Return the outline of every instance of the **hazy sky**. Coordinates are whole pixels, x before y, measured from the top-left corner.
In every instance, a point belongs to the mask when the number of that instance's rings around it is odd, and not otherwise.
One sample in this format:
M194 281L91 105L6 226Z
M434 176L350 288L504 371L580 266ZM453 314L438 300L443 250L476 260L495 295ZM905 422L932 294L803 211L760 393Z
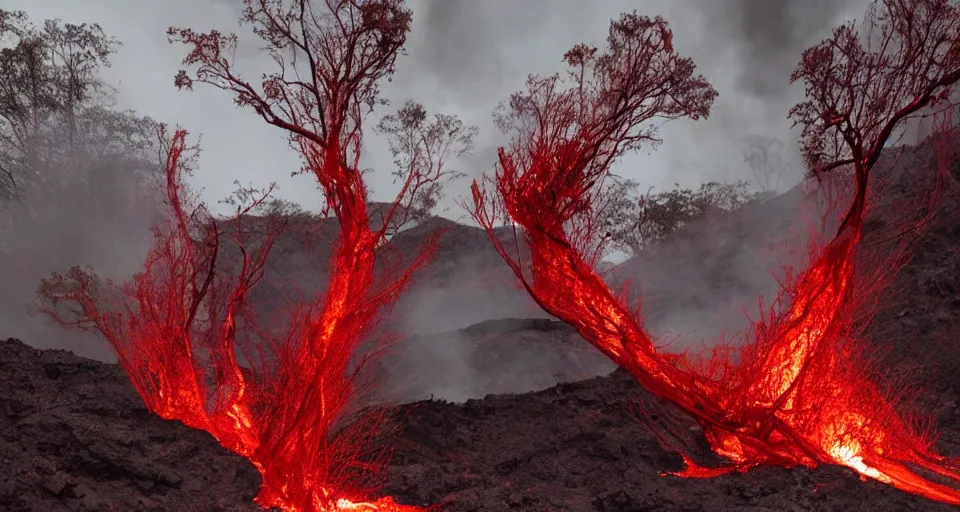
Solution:
M670 187L674 181L692 187L706 180L744 178L741 152L736 145L741 136L752 134L774 135L790 140L785 114L803 91L788 88L788 77L802 50L829 34L831 28L845 18L861 17L866 0L413 0L415 24L407 46L409 55L400 59L394 81L384 87L395 106L412 97L434 112L452 113L481 128L475 156L462 164L460 169L474 177L490 170L497 140L490 113L499 101L520 87L528 73L559 71L561 54L576 42L592 42L602 46L610 19L633 8L646 15L663 15L674 29L676 46L683 55L692 57L720 94L712 116L708 121L671 123L661 133L666 141L657 151L628 157L617 167L617 173L640 180L646 187ZM266 125L251 111L236 109L227 93L201 85L191 92L178 92L172 81L186 48L167 43L165 29L172 25L234 32L242 0L43 0L0 0L2 8L26 11L35 22L54 17L70 22L96 22L123 44L105 78L119 89L118 104L202 135L203 153L194 184L204 189L203 198L212 203L231 193L234 180L261 186L277 180L280 195L312 209L319 203L316 187L309 177L288 177L299 166L296 156L288 150L280 130ZM368 134L364 165L378 170L369 180L376 200L392 198L391 158L384 145ZM258 55L255 43L247 45L236 68L254 78L271 63ZM466 192L466 181L450 191L453 198ZM455 205L446 215L457 218L463 213Z

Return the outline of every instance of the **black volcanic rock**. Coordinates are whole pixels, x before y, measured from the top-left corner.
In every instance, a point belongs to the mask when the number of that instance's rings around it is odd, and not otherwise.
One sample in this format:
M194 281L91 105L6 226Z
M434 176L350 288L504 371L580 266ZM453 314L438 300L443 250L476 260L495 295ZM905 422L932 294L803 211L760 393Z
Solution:
M60 350L37 351L14 339L0 341L0 474L0 509L5 512L116 511L258 511L252 501L261 480L255 469L243 459L222 448L209 434L188 428L178 422L163 420L149 413L119 366L83 359Z
M546 319L502 319L479 323L460 330L409 338L399 343L389 356L378 362L383 379L381 400L397 403L433 398L459 402L489 395L542 390L564 382L572 382L609 374L616 366L605 356L579 336L574 329L558 321Z
M518 395L494 395L460 404L431 401L396 407L392 413L404 426L384 491L407 505L449 502L446 511L668 511L705 510L886 511L921 510L935 512L957 509L902 492L873 481L863 482L849 469L834 467L809 469L758 468L743 474L699 481L660 476L660 472L680 469L680 458L664 450L637 415L638 405L654 412L649 421L659 421L656 407L669 407L648 396L629 376L618 370L609 376L559 385L540 392ZM7 512L115 511L256 511L251 501L260 480L250 463L225 451L207 434L149 415L118 367L76 357L61 351L37 351L15 340L0 342L0 442L0 510ZM948 423L942 446L948 454L960 455L960 422ZM685 421L678 428L695 436L698 432L694 423Z
M713 479L690 480L660 475L679 468L679 457L661 447L637 412L647 410L646 420L660 425L670 407L652 398L620 370L606 376L554 385L542 380L527 386L551 386L533 393L491 395L457 404L433 400L393 407L391 414L404 423L385 491L408 505L449 502L447 510L461 512L543 511L548 512L721 511L951 511L958 507L936 503L874 481L863 482L848 468L789 469L766 467ZM79 358L63 351L37 351L13 339L0 344L0 512L120 511L250 511L260 478L248 462L224 450L207 434L149 415L119 367ZM879 355L878 370L904 389L919 391L902 404L903 409L924 413L937 422L940 453L960 457L960 229L960 187L951 182L937 216L915 248L915 256L881 297L880 310L867 327L867 337ZM586 361L592 353L567 327L542 319L497 320L409 339L407 343L422 344L405 363L422 372L436 372L441 385L457 384L457 373L444 373L439 355L452 337L458 340L457 355L467 357L465 373L479 395L523 374L545 377L549 362ZM687 258L688 269L704 263L722 269L725 258L737 258L749 240L737 239L737 222L713 225L716 236L690 239L689 254L706 254L710 261ZM881 206L922 199L915 180L894 175L877 204ZM480 252L481 231L460 230L442 250L436 265L459 261L457 246ZM878 208L871 215L866 244L876 241L903 210ZM681 419L675 431L701 448L700 457L709 457L695 423ZM777 197L765 206L773 210L750 214L770 217L773 232L780 232L772 216L797 214ZM401 379L396 385L423 386L423 381ZM436 272L437 282L457 275ZM416 354L434 354L417 361ZM682 304L684 298L664 297Z

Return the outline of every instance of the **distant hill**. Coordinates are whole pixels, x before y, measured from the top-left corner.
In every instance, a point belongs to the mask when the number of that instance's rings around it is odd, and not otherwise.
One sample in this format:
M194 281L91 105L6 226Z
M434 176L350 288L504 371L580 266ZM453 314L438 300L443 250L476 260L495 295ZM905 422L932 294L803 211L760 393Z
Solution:
M681 350L714 343L722 334L734 339L758 314L762 297L767 305L775 296L786 265L801 268L807 257L805 242L812 233L807 220L814 218L824 199L823 195L797 186L776 197L750 203L739 209L692 222L637 256L604 271L604 277L615 288L630 280L633 299L641 299L645 326L670 350ZM526 391L541 385L543 374L523 385L520 378L501 388L484 376L489 362L528 352L524 349L485 340L459 331L470 326L505 319L545 319L550 318L529 297L492 246L484 230L434 216L399 233L380 249L384 253L409 261L426 238L444 229L435 257L416 274L411 287L392 310L391 326L409 338L395 352L412 374L429 370L439 383L404 384L411 392L406 398L424 396L469 397L482 392ZM282 243L271 261L267 286L255 293L254 300L262 310L276 312L284 306L276 289L294 285L311 293L325 289L327 267L338 230L335 220L313 220ZM886 183L886 195L878 199L867 230L880 229L892 196L902 203L904 193L917 194L916 177L905 171L913 168L926 150L909 150L896 167L881 173L879 181ZM435 370L445 364L454 365L468 383L460 390L452 377ZM513 229L505 226L495 232L508 247L513 245ZM554 351L542 349L546 361L567 349L559 346ZM302 233L312 242L307 247L294 240ZM565 380L576 372L560 364ZM610 369L598 366L594 376ZM493 354L478 352L478 345ZM448 389L446 396L437 389Z
M642 299L642 310L649 330L656 334L664 334L684 348L705 339L714 339L721 334L733 335L748 324L747 314L757 315L760 295L771 299L778 289L777 277L782 276L783 265L800 263L805 226L799 214L807 201L799 186L773 198L752 202L732 212L719 212L711 217L703 218L684 226L664 240L609 270L606 276L607 281L618 287L629 281L632 299Z

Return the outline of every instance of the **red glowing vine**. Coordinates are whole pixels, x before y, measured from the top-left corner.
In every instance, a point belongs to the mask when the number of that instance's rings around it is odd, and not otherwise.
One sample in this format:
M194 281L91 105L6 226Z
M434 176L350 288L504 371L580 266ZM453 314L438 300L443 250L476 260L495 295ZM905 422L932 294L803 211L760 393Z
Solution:
M343 195L354 203L338 216L342 229L331 267L329 291L294 311L288 324L279 334L257 328L255 316L247 301L250 291L263 280L265 262L275 242L292 228L288 215L263 210L267 194L256 195L237 211L234 235L228 236L202 206L190 208L184 194L182 153L187 149L183 130L173 135L166 167L169 220L155 228L155 245L147 257L144 270L122 285L98 280L93 273L77 268L45 281L40 293L50 302L47 312L62 322L98 331L106 338L150 411L211 433L225 447L249 459L264 477L257 503L292 511L363 510L414 510L394 504L389 498L365 502L386 459L375 438L383 416L376 411L357 411L363 382L350 366L352 356L377 325L378 312L395 299L408 283L412 272L426 261L434 245L432 240L408 268L379 284L375 282L374 261L378 233L370 231L362 188L354 195ZM255 212L264 212L264 238L254 245L242 219ZM312 160L318 179L348 179L339 166L325 167ZM224 242L231 242L241 254L235 273L219 263L228 256ZM240 365L238 354L251 366Z
M242 191L230 238L221 228L221 223L201 206L191 207L183 181L189 162L184 160L185 132L174 134L166 163L168 220L156 229L155 243L142 272L123 285L98 281L92 273L77 268L45 282L41 294L49 301L48 313L59 321L99 331L115 350L122 366L152 412L210 432L223 446L249 459L264 478L256 503L290 512L316 512L341 510L418 511L387 498L372 500L389 450L380 444L384 414L363 404L363 366L385 341L377 336L383 313L409 284L413 272L429 260L441 232L429 238L410 261L377 260L388 230L422 188L434 186L444 172L441 159L405 169L401 192L382 218L371 219L366 186L359 166L363 119L379 98L378 81L390 75L409 28L412 16L401 0L326 2L327 12L316 12L308 0L246 0L242 21L253 24L280 68L256 89L234 72L230 58L237 42L236 36L170 28L170 38L191 48L183 63L196 69L194 77L181 70L175 84L184 89L202 82L233 93L239 105L252 108L263 120L284 130L324 195L324 212L338 222L339 234L329 268L329 284L326 292L293 308L287 322L272 318L270 328L261 328L248 303L249 292L263 280L267 258L275 242L293 227L284 211L269 211L268 195ZM239 255L233 265L223 263L227 239ZM292 50L299 58L287 60Z
M566 54L570 79L531 77L524 92L511 96L501 123L513 137L509 147L500 151L492 195L473 183L474 216L488 232L496 248L543 310L570 324L653 393L673 403L700 422L712 449L730 461L721 468L702 467L684 452L688 467L679 476L707 477L763 464L815 466L822 463L843 464L870 478L941 501L960 504L960 472L954 464L932 451L931 441L912 419L903 417L879 387L863 355L857 320L870 316L869 300L905 259L909 246L904 237L890 252L888 267L864 267L860 247L871 173L901 122L932 105L943 104L950 87L960 79L960 9L942 0L884 1L875 3L868 14L865 35L850 24L837 29L831 39L807 51L793 79L807 83L807 98L790 113L804 127L803 150L814 176L826 181L833 170L850 169L855 185L834 237L812 251L810 267L784 283L778 306L754 325L751 342L740 348L726 347L700 355L667 353L657 348L645 328L639 311L630 311L597 275L583 247L598 238L585 236L595 201L602 200L603 184L613 162L638 142L657 141L648 122L653 119L706 116L715 95L690 62L673 52L666 22L632 14L612 23L606 53L581 44ZM514 257L493 231L495 222L505 214L521 227L529 258ZM911 226L916 234L932 213L928 212ZM941 178L949 161L940 161L933 174ZM954 486L924 476L928 471Z

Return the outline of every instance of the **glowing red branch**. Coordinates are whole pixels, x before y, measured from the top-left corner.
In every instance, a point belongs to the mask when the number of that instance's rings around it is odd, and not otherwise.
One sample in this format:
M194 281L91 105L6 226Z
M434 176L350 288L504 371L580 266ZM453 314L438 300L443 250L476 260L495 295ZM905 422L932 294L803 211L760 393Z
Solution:
M813 140L837 129L837 140L851 153L855 181L849 205L837 236L823 247L813 247L810 267L784 286L779 302L786 311L772 313L755 324L752 342L736 352L721 350L694 357L658 351L638 318L611 292L582 255L583 241L569 239L581 217L589 214L620 143L640 140L628 135L636 118L623 114L622 129L598 129L610 125L606 99L631 94L623 83L615 91L583 86L594 76L608 77L637 62L618 38L640 41L663 55L645 65L676 59L669 49L651 42L644 30L623 31L623 26L645 26L629 15L612 24L609 53L597 58L595 50L578 47L567 56L573 67L597 61L594 67L571 74L571 94L559 88L559 79L530 78L527 93L511 97L504 125L515 135L509 149L501 150L493 197L473 183L474 215L530 294L548 312L568 323L656 395L674 403L701 423L711 448L732 463L722 468L702 468L685 454L688 466L680 476L709 477L762 464L815 466L823 462L846 465L868 477L948 503L960 503L960 491L921 475L919 467L960 485L960 472L932 450L930 440L910 421L900 415L869 372L855 320L868 315L869 301L905 260L906 241L895 247L893 263L866 276L857 267L863 221L868 208L868 177L895 125L920 107L954 75L952 70L910 82L904 71L909 65L895 66L900 78L886 78L901 93L915 93L896 106L900 98L889 98L871 110L858 107L863 96L876 100L876 90L842 99L853 105L843 111L827 90L835 81L835 68L823 67L824 53L804 55L813 72L802 76L815 84L807 90L812 99L793 113L824 128L806 130L808 158L823 177L822 141ZM918 22L942 23L944 14L954 21L935 28L959 41L957 9L937 0L914 0L911 13ZM528 261L515 260L494 234L494 221L505 214L521 227L530 253ZM696 90L693 80L677 80L674 89L650 88L646 101L625 101L630 105L654 105ZM952 65L954 46L911 54ZM867 59L847 64L842 78L856 75L862 67L891 60ZM664 22L645 27L669 41ZM847 114L843 121L828 112L858 112L859 125ZM869 88L882 81L878 72L865 73L878 79L858 82ZM947 162L941 162L935 173L942 174ZM894 30L883 33L890 40L898 33ZM885 6L907 8L891 0ZM693 110L691 118L706 113Z
M402 0L343 1L316 4L307 0L246 0L241 20L252 25L279 69L266 76L258 88L243 80L230 62L237 39L232 35L171 27L169 37L190 47L184 63L196 73L178 72L176 86L189 89L199 81L233 93L238 105L251 108L262 120L285 131L324 193L324 209L335 214L341 233L330 263L328 291L308 302L294 307L285 330L273 319L270 329L261 329L246 299L262 279L270 249L290 225L283 213L262 216L266 231L258 241L246 236L245 215L265 209L268 191L237 211L231 247L227 247L218 223L201 208L189 210L182 182L184 133L175 134L166 163L169 218L156 232L156 244L145 263L145 271L123 286L97 282L92 274L77 269L48 283L42 292L54 306L78 304L70 320L51 308L51 313L67 323L102 331L149 408L158 414L210 432L226 447L248 458L264 477L257 503L291 512L347 510L411 510L387 498L369 503L388 453L377 444L384 417L376 410L364 411L362 399L366 384L359 367L374 353L358 354L361 344L375 334L383 312L409 284L411 274L431 256L437 239L428 240L413 260L375 274L376 251L386 235L383 229L371 231L366 186L358 166L366 107L379 102L379 80L392 74L397 54L403 46L413 17ZM440 169L411 169L400 196L416 194ZM227 249L235 250L237 259L229 259Z
M156 229L156 244L147 257L144 271L122 286L98 282L92 274L77 269L46 283L41 293L51 301L50 314L64 319L55 306L75 303L84 326L99 330L113 347L124 369L152 412L210 432L225 447L248 458L264 476L257 503L290 511L378 510L385 511L414 510L386 498L370 503L363 499L375 490L372 479L385 464L384 452L375 445L383 416L376 411L359 414L357 398L364 387L350 364L361 343L374 333L382 308L392 303L408 284L411 274L430 257L436 242L430 239L413 262L402 270L385 271L385 283L375 284L375 250L380 236L371 230L366 208L366 190L357 170L342 167L334 142L324 161L309 160L319 182L329 187L342 229L331 264L329 290L310 304L296 310L289 328L278 336L263 332L275 358L263 368L244 369L236 353L250 353L250 332L241 344L238 329L253 327L246 297L263 277L267 254L289 225L268 223L264 239L254 248L241 225L246 215L265 202L266 195L254 198L251 205L238 209L236 233L232 240L240 255L235 275L219 266L223 246L220 226L200 208L188 210L183 192L185 131L175 133L166 163L169 220Z

